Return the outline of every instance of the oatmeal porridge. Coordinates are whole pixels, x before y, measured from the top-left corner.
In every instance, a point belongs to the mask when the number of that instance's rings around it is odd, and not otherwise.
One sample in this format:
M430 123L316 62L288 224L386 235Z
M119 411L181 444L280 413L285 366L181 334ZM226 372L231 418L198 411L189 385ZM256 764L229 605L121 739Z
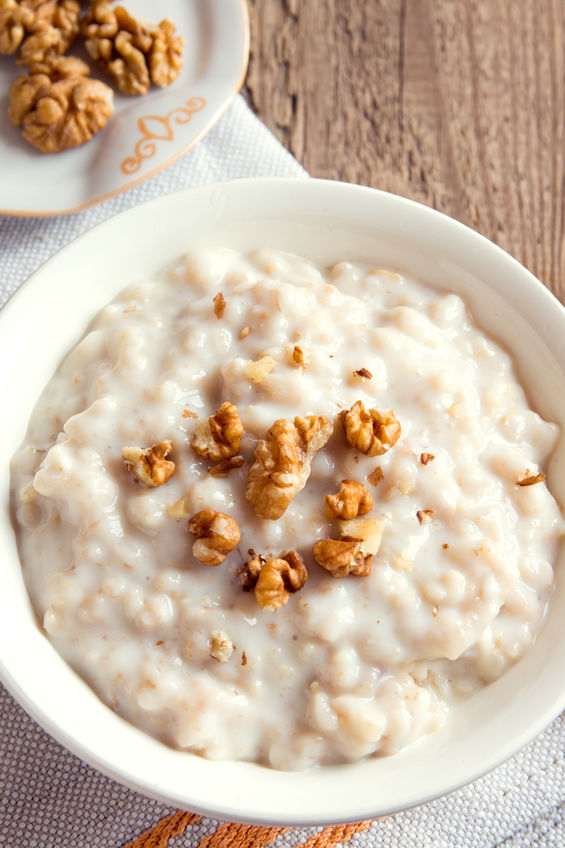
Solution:
M442 725L456 705L502 675L534 643L554 584L552 566L564 524L542 472L560 432L530 409L507 354L475 326L462 300L395 273L344 262L324 270L299 257L263 249L247 257L222 249L192 251L161 276L129 287L101 312L51 380L34 410L25 442L12 460L13 498L24 578L39 620L52 644L113 710L165 743L211 758L255 761L280 769L298 769L390 754Z

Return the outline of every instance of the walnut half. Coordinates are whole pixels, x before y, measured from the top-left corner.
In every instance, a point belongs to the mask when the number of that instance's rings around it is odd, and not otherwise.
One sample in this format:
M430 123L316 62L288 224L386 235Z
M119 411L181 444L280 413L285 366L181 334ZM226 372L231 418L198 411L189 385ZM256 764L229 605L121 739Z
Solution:
M28 74L22 74L13 81L9 90L10 102L8 116L13 126L22 127L24 138L43 153L53 153L75 147L89 141L95 133L104 127L113 110L113 94L110 88L102 82L88 77L89 69L85 62L73 57L56 57L31 66Z
M319 449L325 445L334 430L330 420L322 416L295 417L294 423L284 419L277 420L268 431L264 440L258 440L255 452L255 463L250 467L246 492L246 498L253 506L256 514L261 518L276 520L284 514L292 499L305 485L310 473L312 459Z
M356 518L359 515L364 515L372 509L374 501L372 495L364 485L359 482L351 480L342 480L339 493L326 496L324 500L324 506L326 515L330 518L337 518L345 520Z
M187 530L196 537L192 550L194 556L203 564L214 567L223 563L227 555L236 547L240 540L240 532L237 522L227 514L209 509L197 512L187 523Z
M243 587L247 592L254 588L256 601L262 609L273 610L281 608L288 602L290 595L300 590L306 584L308 573L305 565L299 554L295 551L291 551L277 558L265 558L256 554L240 571L240 577Z
M364 454L371 457L383 454L389 450L398 440L401 434L401 427L393 411L381 412L375 409L366 410L362 401L358 400L349 410L341 412L341 418L345 432L346 438L349 444Z
M148 449L137 447L123 447L122 456L129 469L135 477L149 487L157 487L163 484L173 475L175 468L175 463L166 459L172 450L172 444L169 440L154 445Z
M240 447L240 443L243 432L243 426L239 418L237 407L226 400L220 407L214 415L204 420L197 422L191 446L196 453L213 461L225 460L236 456Z
M127 95L145 94L152 83L161 87L169 85L178 75L182 66L182 38L176 35L175 28L171 21L165 19L158 24L136 20L121 6L113 7L110 2L92 2L81 23L87 53L100 67L103 71L111 75L119 91Z

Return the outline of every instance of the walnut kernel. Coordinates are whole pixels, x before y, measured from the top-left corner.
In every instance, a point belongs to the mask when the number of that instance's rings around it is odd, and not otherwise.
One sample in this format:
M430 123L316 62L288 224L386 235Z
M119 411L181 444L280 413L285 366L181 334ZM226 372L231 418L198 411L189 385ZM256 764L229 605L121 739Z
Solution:
M218 292L213 299L214 307L214 313L217 319L222 319L225 310L226 302L222 292Z
M236 547L240 540L240 532L237 522L227 514L209 509L205 509L195 514L188 522L187 528L190 533L197 536L192 548L193 555L202 563L209 566L217 566L224 562L227 555Z
M274 610L283 606L288 602L290 595L300 590L305 585L308 575L306 567L299 554L294 550L278 558L271 558L262 562L258 577L254 588L256 601L262 609Z
M241 456L236 456L221 461L215 465L208 468L207 473L211 476L219 478L224 478L228 476L231 471L240 468L244 465L244 458Z
M88 77L89 67L79 59L72 57L55 57L31 66L28 74L22 74L13 81L10 87L8 116L13 126L22 127L23 137L34 146L45 153L54 153L80 145L90 140L94 134L104 127L113 110L113 94L110 88L101 82Z
M123 447L122 456L131 473L141 482L150 487L157 487L163 484L173 475L175 468L175 463L166 459L172 450L172 444L169 440L155 444L149 450L138 447Z
M246 498L253 506L256 514L260 517L275 520L282 516L293 498L305 485L310 473L311 462L315 454L329 439L333 430L333 424L327 418L318 416L295 417L294 423L284 419L277 420L268 431L264 440L258 440L255 452L255 463L250 467L246 492Z
M169 85L179 74L182 63L182 38L175 35L174 25L166 19L157 24L138 21L121 6L114 7L108 2L93 2L81 22L81 27L85 40L85 47L89 55L104 71L112 76L117 87L123 94L134 95L147 93L151 83L161 86Z
M378 553L382 539L384 526L382 518L375 517L371 518L358 518L340 521L339 527L342 540L354 540L359 542L361 549L365 555L375 555Z
M546 475L543 471L535 475L528 475L516 482L518 486L527 486L534 485L538 483L542 482L546 479Z
M325 539L317 541L314 545L313 552L316 561L335 578L342 578L351 574L355 576L368 576L372 569L372 555L365 555L362 550L360 542L356 540L342 540Z
M210 656L218 661L222 663L228 662L234 651L234 646L230 638L224 631L216 630L211 633L210 640Z
M422 452L420 456L420 462L421 464L426 465L433 461L435 459L435 455L432 454L427 452Z
M342 480L339 493L326 496L324 500L325 513L329 518L352 519L365 514L371 510L373 506L373 497L363 484L352 480Z
M32 19L25 25L26 35L22 42L20 53L17 59L17 64L28 66L65 53L74 40L79 30L80 5L78 0L20 0L19 6L22 10L27 9L31 13Z
M239 452L241 438L243 434L243 426L239 418L237 407L228 401L222 404L214 415L204 420L198 421L195 426L194 435L191 446L196 453L203 457L216 461L228 459L235 456Z
M23 40L27 29L32 25L35 16L31 8L16 0L0 0L0 54L8 55L16 52Z
M344 427L346 438L349 444L367 456L375 456L383 454L394 446L401 434L401 425L392 411L382 412L374 409L366 410L362 401L358 400L348 411L343 411L340 416Z

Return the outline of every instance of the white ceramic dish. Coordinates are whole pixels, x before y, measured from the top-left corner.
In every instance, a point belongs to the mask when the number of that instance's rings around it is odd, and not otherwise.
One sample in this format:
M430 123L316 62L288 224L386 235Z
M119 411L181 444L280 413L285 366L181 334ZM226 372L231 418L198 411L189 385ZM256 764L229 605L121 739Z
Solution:
M171 164L199 141L221 116L241 86L246 72L249 46L249 25L245 0L167 0L156 9L151 0L128 0L125 7L135 16L152 20L170 18L184 39L183 68L177 80L169 87L161 89L154 87L144 97L128 97L114 92L115 111L107 126L87 144L60 154L46 155L39 152L21 138L21 133L5 119L0 123L0 214L27 216L63 214L78 211L134 186ZM8 88L13 79L24 70L16 65L14 56L0 56L0 110L6 115L8 104ZM98 73L78 41L69 51L87 60L92 69L92 75L111 84L109 79Z
M295 252L324 264L348 258L397 269L465 296L479 324L511 350L531 401L543 416L565 427L565 310L535 278L500 249L455 221L407 200L358 186L311 180L256 180L214 185L160 198L116 216L75 241L37 271L0 313L0 392L9 414L1 417L0 495L3 507L0 519L0 675L15 697L53 735L82 758L123 783L174 805L228 819L263 824L327 824L373 817L421 803L452 790L486 772L520 748L565 707L565 642L561 636L565 605L565 569L562 560L558 565L556 591L544 629L531 652L501 679L467 702L443 729L393 757L301 773L283 773L250 764L212 762L167 748L111 713L57 655L38 628L24 588L8 509L10 457L22 439L34 403L64 353L80 338L90 318L124 286L157 270L192 246L219 244L246 251L263 244ZM565 503L565 441L562 437L548 470L551 489Z

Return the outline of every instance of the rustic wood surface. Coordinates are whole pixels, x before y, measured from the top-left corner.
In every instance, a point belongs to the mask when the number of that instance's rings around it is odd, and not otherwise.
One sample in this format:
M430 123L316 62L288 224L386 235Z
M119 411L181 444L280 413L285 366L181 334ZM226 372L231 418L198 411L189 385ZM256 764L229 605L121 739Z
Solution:
M478 230L515 256L565 301L565 4L564 0L249 0L251 27L251 59L243 94L257 114L313 176L352 181L396 192L435 207Z

